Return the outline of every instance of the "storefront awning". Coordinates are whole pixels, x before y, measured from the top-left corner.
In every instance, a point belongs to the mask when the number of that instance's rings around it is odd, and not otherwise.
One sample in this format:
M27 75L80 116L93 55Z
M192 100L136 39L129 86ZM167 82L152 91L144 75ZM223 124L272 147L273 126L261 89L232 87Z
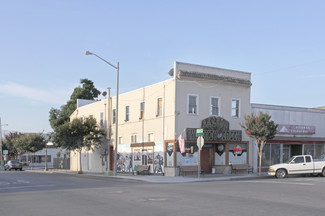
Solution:
M289 137L277 136L273 139L268 141L267 143L272 143L289 144L325 144L325 137Z
M132 148L133 147L146 147L155 146L155 143L153 142L145 142L143 143L132 143L130 147Z

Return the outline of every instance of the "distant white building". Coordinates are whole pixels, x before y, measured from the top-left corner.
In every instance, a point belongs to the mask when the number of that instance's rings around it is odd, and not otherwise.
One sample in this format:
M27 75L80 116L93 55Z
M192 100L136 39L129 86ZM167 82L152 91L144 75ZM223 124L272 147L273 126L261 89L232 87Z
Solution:
M56 167L55 164L57 163L56 160L59 159L68 159L70 156L66 151L59 148L56 148L48 146L47 151L47 160L48 168L59 168L63 168L62 164L61 167L60 166L59 161ZM20 160L27 162L30 166L32 162L33 167L45 167L46 162L45 157L46 159L46 150L45 148L41 150L34 153L27 153L23 154L20 156ZM70 167L66 167L64 168L68 168Z

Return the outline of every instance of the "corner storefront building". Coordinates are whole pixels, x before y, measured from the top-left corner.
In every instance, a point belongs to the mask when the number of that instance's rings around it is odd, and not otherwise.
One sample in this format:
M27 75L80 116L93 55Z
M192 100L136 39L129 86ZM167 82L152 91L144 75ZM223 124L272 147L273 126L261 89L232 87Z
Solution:
M201 152L201 164L204 172L212 172L229 173L231 164L250 164L250 140L244 133L239 124L244 121L243 115L251 112L250 97L251 85L251 73L185 63L175 62L173 68L169 71L170 79L161 82L119 95L118 140L114 140L115 135L116 111L115 97L111 97L109 93L107 99L102 101L82 101L70 118L79 118L89 116L96 118L101 127L107 131L107 141L101 149L84 150L79 154L75 152L71 152L70 166L72 170L80 169L79 160L83 171L91 172L102 172L109 169L113 170L113 148L116 142L118 147L117 171L130 173L140 166L148 166L150 173L172 176L179 176L179 167L198 166L199 159L195 133L197 128L204 128L205 143ZM178 139L184 141L184 149L180 151Z

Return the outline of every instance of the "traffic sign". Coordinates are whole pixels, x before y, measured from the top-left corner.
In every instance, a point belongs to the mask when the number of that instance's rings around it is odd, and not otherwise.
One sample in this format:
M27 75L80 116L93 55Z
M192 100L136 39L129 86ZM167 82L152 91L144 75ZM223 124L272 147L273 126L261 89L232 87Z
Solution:
M197 139L197 145L199 149L200 150L201 150L204 144L204 138L201 136L200 135Z
M197 137L202 136L203 136L203 129L197 129L196 131L196 135Z

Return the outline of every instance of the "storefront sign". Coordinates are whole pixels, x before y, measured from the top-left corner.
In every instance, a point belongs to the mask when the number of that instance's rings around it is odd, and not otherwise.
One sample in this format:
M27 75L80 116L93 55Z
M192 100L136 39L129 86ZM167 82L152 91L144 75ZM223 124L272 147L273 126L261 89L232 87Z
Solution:
M238 144L237 146L235 146L233 150L235 155L241 155L243 150Z
M315 126L297 125L285 125L279 124L277 129L277 133L280 134L302 134L300 135L309 134L315 134L316 128Z
M218 133L218 131L209 130L205 130L204 133L203 137L205 141L242 141L242 131L238 130L231 130L223 132L222 134ZM187 128L186 130L186 134L187 140L193 140L193 141L197 139L196 134L196 128Z

